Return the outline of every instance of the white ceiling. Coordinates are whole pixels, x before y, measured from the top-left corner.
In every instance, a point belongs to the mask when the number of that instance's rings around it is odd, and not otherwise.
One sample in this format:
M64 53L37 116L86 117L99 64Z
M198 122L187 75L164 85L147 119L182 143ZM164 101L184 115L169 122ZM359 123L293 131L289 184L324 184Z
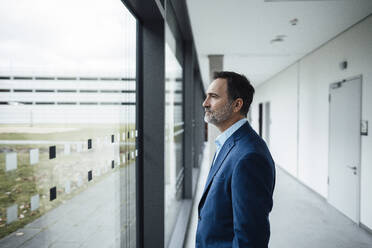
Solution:
M224 70L230 70L245 74L255 86L264 82L288 66L328 41L346 29L372 13L372 0L338 0L328 1L322 0L314 1L308 0L302 1L294 0L290 1L276 0L272 2L261 0L186 0L188 9L203 80L205 89L209 83L209 68L208 55L219 54L224 55ZM284 42L270 43L277 35L285 35ZM290 20L298 18L298 24L294 26L290 24Z

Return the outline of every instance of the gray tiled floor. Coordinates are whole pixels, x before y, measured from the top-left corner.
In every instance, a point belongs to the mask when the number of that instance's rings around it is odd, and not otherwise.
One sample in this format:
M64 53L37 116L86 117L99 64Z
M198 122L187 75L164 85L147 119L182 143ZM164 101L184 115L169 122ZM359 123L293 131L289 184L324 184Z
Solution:
M372 248L372 235L359 227L331 206L322 198L277 167L277 182L274 197L274 207L270 216L271 230L270 248L368 248ZM201 194L200 191L204 186L208 169L209 163L208 159L204 159L200 174L200 180L197 185L196 198L193 204L193 209L187 238L185 247L190 248L195 247L195 234L197 222L197 204ZM205 158L210 156L206 153ZM204 150L207 153L208 149Z
M116 171L101 181L88 188L83 192L24 227L17 231L25 234L21 236L17 236L13 233L0 240L0 248L30 248L34 247L40 248L44 247L55 248L66 247L70 248L77 247L120 247L120 243L124 243L123 247L135 247L135 192L134 190L135 168L133 163L129 172L127 167L121 169ZM129 216L131 220L130 230L124 227ZM131 188L127 189L127 183L130 178L132 182ZM128 205L128 192L131 200Z

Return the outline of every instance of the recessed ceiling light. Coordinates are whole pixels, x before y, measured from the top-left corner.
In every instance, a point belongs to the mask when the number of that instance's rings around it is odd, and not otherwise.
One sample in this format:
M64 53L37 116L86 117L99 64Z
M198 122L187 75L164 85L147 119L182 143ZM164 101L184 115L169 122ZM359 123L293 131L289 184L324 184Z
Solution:
M271 40L270 43L273 43L285 41L281 38L275 38Z
M279 42L283 42L285 37L287 36L285 35L278 35L270 41L271 45L273 43Z
M298 20L299 19L295 18L289 21L292 26L294 26L298 24Z

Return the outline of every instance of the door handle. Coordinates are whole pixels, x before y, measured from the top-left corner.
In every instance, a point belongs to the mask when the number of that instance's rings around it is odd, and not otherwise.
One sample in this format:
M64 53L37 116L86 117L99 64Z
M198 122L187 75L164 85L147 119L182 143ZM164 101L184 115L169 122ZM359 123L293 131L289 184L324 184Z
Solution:
M356 175L357 175L357 167L355 166L346 166L349 168L353 170L353 174Z

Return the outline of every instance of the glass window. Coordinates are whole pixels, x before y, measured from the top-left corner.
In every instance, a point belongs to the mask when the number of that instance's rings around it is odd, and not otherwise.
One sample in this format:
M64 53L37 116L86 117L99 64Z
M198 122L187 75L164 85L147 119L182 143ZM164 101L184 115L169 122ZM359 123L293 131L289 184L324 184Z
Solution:
M182 68L174 54L174 53L170 45L166 42L165 57L166 72L165 93L165 175L165 241L168 245L173 230L176 223L177 215L179 212L183 189L184 166L183 163L183 139L184 131L183 108L183 73ZM167 36L172 36L168 28ZM172 40L168 38L167 40Z
M2 0L0 4L0 211L0 246L39 247L53 246L72 247L136 247L135 161L138 154L136 150L136 38L136 20L119 0L67 0L63 1L49 0L18 1Z

